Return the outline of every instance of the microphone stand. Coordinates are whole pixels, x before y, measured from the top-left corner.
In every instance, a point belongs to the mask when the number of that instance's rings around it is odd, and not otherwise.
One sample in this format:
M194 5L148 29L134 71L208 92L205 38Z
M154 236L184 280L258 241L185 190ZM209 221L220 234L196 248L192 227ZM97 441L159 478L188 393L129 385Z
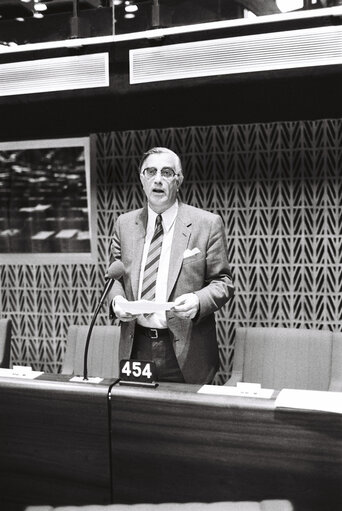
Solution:
M84 358L84 363L83 380L88 380L88 369L87 365L89 345L91 336L96 319L101 308L107 295L114 283L114 279L108 279L106 283L99 303L96 309L94 314L89 328L85 345Z

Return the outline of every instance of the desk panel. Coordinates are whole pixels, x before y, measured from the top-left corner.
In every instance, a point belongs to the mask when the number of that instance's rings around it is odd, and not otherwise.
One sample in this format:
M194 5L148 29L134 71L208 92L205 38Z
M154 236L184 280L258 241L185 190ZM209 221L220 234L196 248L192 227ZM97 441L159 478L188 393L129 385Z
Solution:
M290 499L295 505L295 511L340 511L342 507L342 419L340 415L292 410L276 410L274 400L270 400L196 394L198 387L178 384L161 384L157 389L140 389L114 386L111 393L112 419L113 493L115 502L209 501L232 500L257 500L279 498Z
M67 377L47 375L38 380L8 379L0 378L0 495L1 509L8 511L18 511L30 504L47 504L56 505L101 503L110 503L110 485L108 416L107 397L109 384L99 385L66 383Z

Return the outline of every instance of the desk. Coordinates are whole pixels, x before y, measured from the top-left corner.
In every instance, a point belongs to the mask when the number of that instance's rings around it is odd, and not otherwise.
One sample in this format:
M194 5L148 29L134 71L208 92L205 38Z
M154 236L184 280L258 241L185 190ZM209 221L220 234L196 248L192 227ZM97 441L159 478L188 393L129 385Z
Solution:
M295 511L342 511L342 415L277 409L274 400L205 395L195 393L199 387L180 384L161 384L157 389L140 389L116 386L111 390L112 424L113 492L114 502L206 501L235 500L257 500L279 498L290 499L295 505Z
M342 511L342 415L275 409L274 400L196 394L199 386L178 384L161 384L155 389L123 387L106 382L99 385L67 382L67 377L44 375L36 380L0 378L0 509L6 511L20 511L28 504L72 505L110 502L112 489L114 502L210 501L225 500L257 500L279 498L290 499L295 505L295 511Z
M67 504L110 503L110 481L108 419L107 397L109 386L108 382L102 385L67 383L68 377L45 375L35 380L11 378L0 378L0 509L6 511L19 511L29 504L44 504L63 505Z

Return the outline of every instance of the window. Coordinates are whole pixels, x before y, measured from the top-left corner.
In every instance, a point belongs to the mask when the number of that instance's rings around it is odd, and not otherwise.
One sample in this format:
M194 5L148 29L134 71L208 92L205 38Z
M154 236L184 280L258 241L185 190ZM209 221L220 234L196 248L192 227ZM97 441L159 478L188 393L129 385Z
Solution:
M88 138L80 138L0 143L0 261L9 263L18 261L46 263L92 260L95 255L95 241L93 237L95 229L94 209L92 203L90 172L90 150Z

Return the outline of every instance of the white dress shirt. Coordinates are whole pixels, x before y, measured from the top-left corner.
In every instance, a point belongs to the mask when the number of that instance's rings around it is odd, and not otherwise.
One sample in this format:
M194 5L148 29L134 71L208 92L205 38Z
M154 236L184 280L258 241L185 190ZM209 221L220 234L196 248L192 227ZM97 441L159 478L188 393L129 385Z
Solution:
M165 302L167 299L167 284L170 261L171 249L175 223L178 211L178 200L170 208L161 214L164 233L163 240L156 283L156 293L155 302ZM154 232L157 214L148 205L148 219L143 254L141 264L138 294L138 299L140 299L145 265L150 245ZM137 318L137 323L142 326L152 328L167 328L165 312L159 312L151 314L146 317L142 315Z

